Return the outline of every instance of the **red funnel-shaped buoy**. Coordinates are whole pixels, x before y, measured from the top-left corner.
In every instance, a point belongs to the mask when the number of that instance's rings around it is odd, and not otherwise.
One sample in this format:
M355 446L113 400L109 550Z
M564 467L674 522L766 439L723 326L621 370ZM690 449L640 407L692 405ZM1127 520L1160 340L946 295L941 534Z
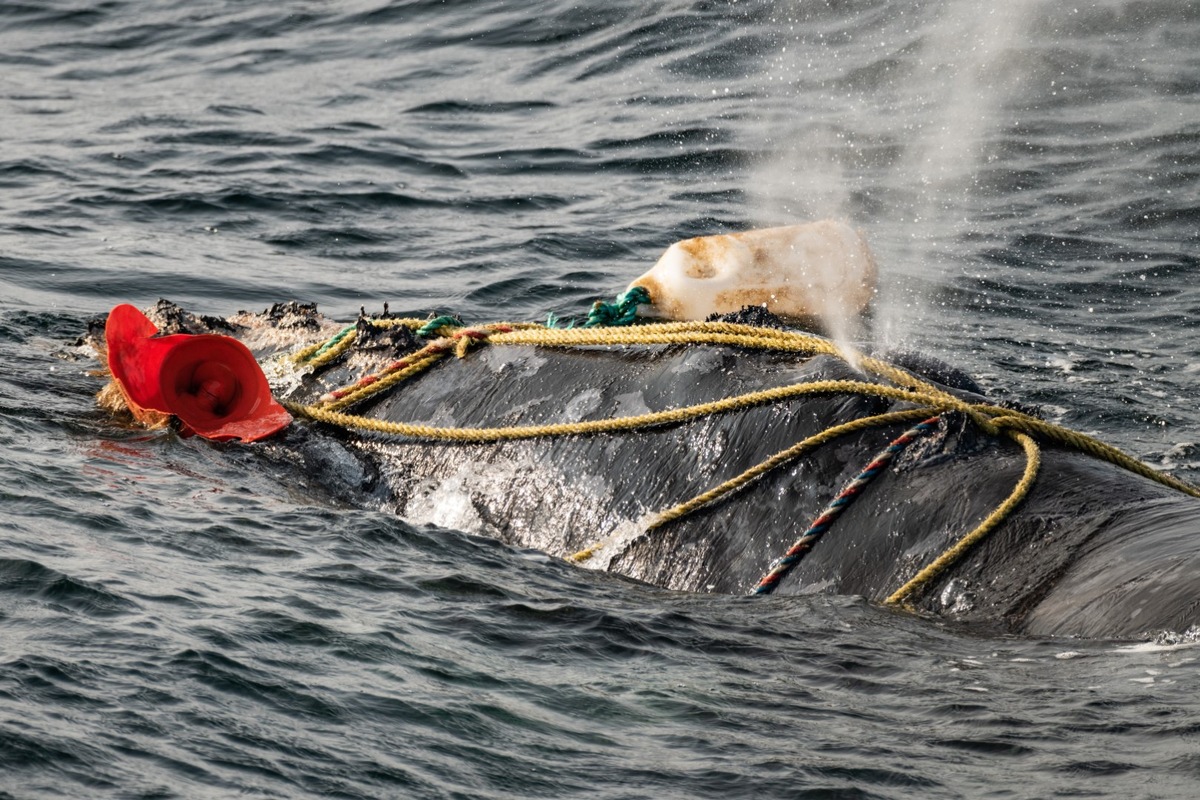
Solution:
M158 332L156 326L137 308L127 303L115 307L110 313L106 323L105 334L109 368L134 416L145 422L147 411L169 413L162 398L158 380L161 364L165 351L151 338Z
M291 415L272 398L268 383L252 353L241 342L226 336L180 334L156 338L157 327L135 307L123 303L112 310L105 327L109 367L134 415L145 421L148 411L176 415L188 431L215 440L240 439L251 442L268 436L291 423Z
M291 422L291 415L273 399L265 376L249 349L238 340L218 335L181 335L166 337L162 341L171 341L171 347L160 365L159 388L166 404L188 429L208 439L255 441L276 432Z

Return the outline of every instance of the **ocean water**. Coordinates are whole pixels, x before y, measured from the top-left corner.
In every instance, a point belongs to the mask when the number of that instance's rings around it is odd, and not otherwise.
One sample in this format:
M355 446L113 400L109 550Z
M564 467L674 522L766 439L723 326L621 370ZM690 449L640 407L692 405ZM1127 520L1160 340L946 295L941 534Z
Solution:
M1037 404L1050 419L1099 436L1186 480L1200 481L1200 356L1200 6L1188 0L1081 0L1075 3L864 0L769 2L232 2L50 0L0 4L0 798L214 798L1193 797L1200 793L1200 654L1185 636L1139 643L1022 639L879 609L852 597L754 599L677 594L570 567L539 554L348 507L240 448L134 429L96 409L94 364L75 344L91 317L119 303L171 299L202 313L227 314L297 297L343 319L367 310L453 311L474 322L578 313L619 291L679 238L834 215L852 221L871 242L882 268L875 337L932 354L970 371L994 396Z

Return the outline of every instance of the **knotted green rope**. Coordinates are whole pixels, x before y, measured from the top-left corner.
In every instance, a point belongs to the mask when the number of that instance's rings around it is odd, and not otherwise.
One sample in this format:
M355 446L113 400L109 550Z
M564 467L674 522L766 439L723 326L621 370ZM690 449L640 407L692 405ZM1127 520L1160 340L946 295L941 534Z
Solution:
M452 315L443 315L431 320L423 326L416 330L416 335L422 338L428 338L432 336L442 327L451 326L460 328L465 326L464 322L458 318Z
M650 296L647 290L640 286L634 286L624 293L618 296L613 303L605 303L601 301L596 301L589 312L587 322L582 326L586 328L599 327L624 326L631 325L636 318L638 306L651 303Z

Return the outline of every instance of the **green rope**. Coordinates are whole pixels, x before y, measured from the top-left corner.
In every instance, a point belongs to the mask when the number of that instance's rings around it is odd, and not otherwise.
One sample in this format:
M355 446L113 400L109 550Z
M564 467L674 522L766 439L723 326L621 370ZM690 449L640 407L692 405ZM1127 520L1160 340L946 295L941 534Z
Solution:
M599 327L624 326L630 325L635 321L638 306L651 303L650 296L647 290L640 286L634 286L625 293L618 295L614 303L607 303L596 301L589 312L587 322L582 326L586 328Z
M428 338L435 334L441 328L447 326L464 327L465 323L458 318L452 315L444 315L435 318L427 323L416 331L416 335L423 338Z
M322 355L343 341L347 336L356 331L357 325L351 325L344 328L337 334L312 353L304 353L303 361L310 361Z

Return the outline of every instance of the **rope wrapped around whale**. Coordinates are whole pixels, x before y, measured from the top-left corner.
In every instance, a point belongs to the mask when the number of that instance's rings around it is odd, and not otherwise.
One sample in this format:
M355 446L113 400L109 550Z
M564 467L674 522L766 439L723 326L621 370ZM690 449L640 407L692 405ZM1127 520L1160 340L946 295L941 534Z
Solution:
M440 334L417 351L326 395L314 404L283 403L293 415L338 427L406 438L471 443L622 432L682 422L808 395L850 393L915 404L915 408L875 415L835 426L782 450L730 480L655 515L641 531L646 534L745 487L764 474L837 437L872 427L918 420L949 411L963 412L986 434L1010 438L1023 449L1026 459L1024 474L1008 497L985 519L884 600L889 605L903 604L913 599L1008 517L1032 489L1040 464L1039 441L1072 448L1199 499L1200 489L1152 468L1116 448L1094 438L1013 409L966 401L885 361L857 353L847 353L827 339L802 333L723 322L670 322L621 327L550 328L530 323L498 323L469 328L446 316L433 321L413 319L375 319L363 321L376 328L405 326L426 337ZM463 359L472 347L486 344L548 347L629 346L704 344L838 357L896 385L847 380L804 382L761 390L694 405L624 417L566 423L478 428L440 427L375 419L344 410L427 370L451 352ZM316 371L335 361L355 344L356 326L350 326L328 341L305 348L292 357L296 365ZM751 593L769 592L783 575L775 572L785 560L792 567L814 542L812 529L828 517L828 508L757 584ZM609 537L567 557L574 562L584 562L613 539ZM866 471L877 473L884 467L873 462Z

